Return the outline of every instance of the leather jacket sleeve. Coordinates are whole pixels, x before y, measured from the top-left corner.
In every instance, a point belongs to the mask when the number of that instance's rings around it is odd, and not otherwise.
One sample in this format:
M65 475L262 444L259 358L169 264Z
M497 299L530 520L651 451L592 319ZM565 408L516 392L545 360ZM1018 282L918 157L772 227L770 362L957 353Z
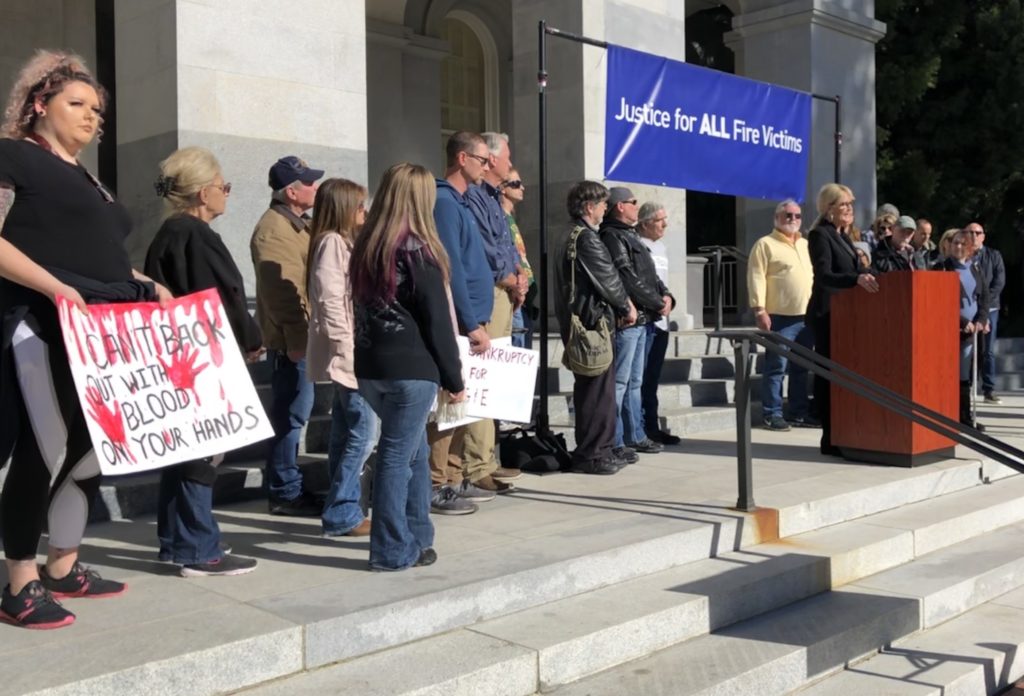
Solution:
M577 241L577 258L581 267L587 274L595 290L614 310L620 316L625 316L629 312L627 292L613 263L607 249L595 233L585 233L580 235Z
M609 229L601 233L602 240L608 249L613 264L620 276L623 284L629 297L638 308L651 312L660 312L663 306L663 295L658 293L658 289L639 273L629 244L618 230Z

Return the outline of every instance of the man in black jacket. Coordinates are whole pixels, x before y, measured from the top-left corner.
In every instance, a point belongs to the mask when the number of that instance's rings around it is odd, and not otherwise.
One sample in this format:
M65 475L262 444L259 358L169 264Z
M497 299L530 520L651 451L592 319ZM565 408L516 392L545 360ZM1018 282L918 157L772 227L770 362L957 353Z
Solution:
M923 257L916 257L911 241L916 231L916 224L913 218L909 216L902 216L897 221L892 230L891 235L880 240L878 245L873 255L872 266L877 274L893 271L923 269Z
M560 243L555 270L556 301L555 308L563 344L568 342L572 315L577 315L586 329L596 329L602 322L610 327L617 323L628 325L635 323L637 311L628 297L606 248L598 236L597 229L607 206L608 190L598 182L580 181L571 188L567 197L567 208L574 225L573 231ZM614 371L609 369L598 375L574 375L573 401L575 408L575 425L576 447L572 456L574 470L583 473L607 475L616 473L626 462L613 455L616 416L614 396L615 390Z
M662 446L648 437L643 426L642 407L642 386L646 349L646 323L669 314L674 302L666 286L658 277L650 252L641 241L636 231L639 209L636 197L626 187L612 187L610 191L607 212L599 234L607 248L629 297L637 309L637 322L630 326L619 326L615 335L615 355L614 359L616 408L618 413L614 453L622 459L636 461L636 452L655 453L662 451Z
M982 279L988 289L989 305L989 320L990 332L979 335L979 370L985 403L1000 404L1002 399L994 393L995 365L995 349L1001 293L1005 285L1005 263L999 250L984 245L986 235L983 227L980 223L972 222L963 229L973 238L973 254L970 260L978 267Z

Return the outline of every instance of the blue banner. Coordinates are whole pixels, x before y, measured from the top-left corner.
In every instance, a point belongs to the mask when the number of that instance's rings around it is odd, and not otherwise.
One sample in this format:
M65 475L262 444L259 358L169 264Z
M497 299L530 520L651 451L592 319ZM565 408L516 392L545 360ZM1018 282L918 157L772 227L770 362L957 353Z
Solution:
M612 180L659 185L756 198L802 200L806 191L811 121L811 95L621 47L608 46L605 158L605 177Z

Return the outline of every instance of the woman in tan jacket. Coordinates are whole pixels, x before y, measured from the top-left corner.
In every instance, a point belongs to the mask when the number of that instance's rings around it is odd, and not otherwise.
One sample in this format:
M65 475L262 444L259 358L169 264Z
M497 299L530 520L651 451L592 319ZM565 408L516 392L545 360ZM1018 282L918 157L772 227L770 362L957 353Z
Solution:
M377 420L373 411L359 393L353 367L353 313L349 277L349 264L355 236L365 220L366 189L352 181L336 178L323 181L316 195L310 240L308 289L310 320L306 358L307 376L312 381L329 381L333 384L332 421L328 455L331 485L322 514L324 536L367 536L370 532L370 520L364 517L360 503L360 473L375 444Z

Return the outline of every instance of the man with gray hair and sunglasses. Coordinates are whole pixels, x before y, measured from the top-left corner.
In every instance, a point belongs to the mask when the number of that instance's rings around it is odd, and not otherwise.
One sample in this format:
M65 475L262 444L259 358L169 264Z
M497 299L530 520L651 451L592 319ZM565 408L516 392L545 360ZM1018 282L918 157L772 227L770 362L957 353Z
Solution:
M801 234L801 207L795 200L788 199L778 204L775 210L773 231L756 241L751 250L748 265L748 292L757 327L764 331L773 331L808 348L813 348L813 334L805 316L812 289L813 273L807 242ZM764 425L768 430L789 431L791 423L799 427L820 427L819 422L810 415L807 388L807 370L790 361L783 355L769 351L766 356L762 378L762 400ZM788 422L783 416L782 399L783 377L787 371L788 362L790 418Z

